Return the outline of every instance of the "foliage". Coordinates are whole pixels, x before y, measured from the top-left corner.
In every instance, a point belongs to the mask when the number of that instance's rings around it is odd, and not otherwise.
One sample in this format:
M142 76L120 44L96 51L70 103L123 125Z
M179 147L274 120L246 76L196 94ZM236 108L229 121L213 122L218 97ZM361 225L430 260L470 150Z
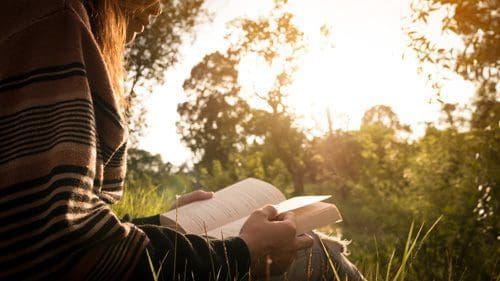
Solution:
M159 155L153 155L146 151L132 148L128 150L127 159L127 168L128 166L127 180L132 186L136 186L140 183L146 186L161 186L166 184L165 180L168 180L162 175L167 175L171 173L172 167L171 163L164 163Z
M162 212L175 200L175 196L192 191L197 187L194 182L193 175L181 169L174 169L172 164L164 162L159 154L154 155L144 150L130 148L127 154L127 170L125 191L123 198L112 208L118 216L122 216L127 213L133 217L154 215Z
M367 111L365 122L358 131L333 131L323 137L317 137L303 150L312 155L313 164L308 165L310 175L305 183L305 193L324 194L334 194L334 200L343 214L344 222L330 230L353 240L351 260L355 261L370 276L385 280L397 274L399 265L405 264L397 280L494 280L498 277L499 249L491 246L498 243L498 220L495 216L499 210L498 189L500 170L500 131L496 129L475 129L472 125L470 130L463 132L451 127L439 129L430 124L423 138L413 141L400 137L397 128L404 128L392 113L393 122L386 122L387 116L381 113L393 112L387 107L376 106ZM283 163L262 145L250 145L237 152L229 153L227 168L217 158L211 162L210 171L201 165L198 175L175 172L166 164L159 164L160 159L145 152L136 153L134 157L130 157L130 176L141 173L155 179L139 180L149 184L163 182L157 178L176 178L183 176L190 183L187 189L172 183L149 192L159 192L164 201L172 200L172 194L192 190L194 180L203 184L207 190L216 190L226 186L241 178L254 177L265 179L280 187L287 195L294 192L291 176ZM405 254L405 249L415 241L405 236L412 220L431 222L442 216L441 222L425 240L414 249L418 254ZM145 201L125 204L150 204ZM479 111L471 116L484 116ZM138 192L132 186L130 192ZM145 160L137 161L136 156ZM387 267L389 276L385 276Z
M430 125L425 135L416 145L417 151L407 172L407 177L415 195L420 200L414 204L415 213L423 217L427 217L438 214L444 214L443 229L436 234L435 242L423 249L432 259L426 263L427 268L432 266L431 275L444 280L445 274L439 270L435 270L435 265L455 269L447 275L449 279L480 280L492 280L498 277L498 249L492 249L487 246L498 243L499 224L493 217L500 211L497 192L500 172L499 163L500 107L498 91L500 52L498 47L500 43L499 1L471 1L417 0L412 5L413 13L407 33L411 40L410 45L414 49L421 64L420 67L433 66L437 69L437 73L426 73L438 91L443 77L443 69L447 69L456 73L468 80L475 82L478 87L473 103L473 111L470 120L465 120L468 126L454 126L459 120L454 112L459 110L452 104L442 104L449 128L441 131ZM459 36L462 45L442 47L427 34L423 34L416 29L420 24L428 25L428 18L434 16L441 13L442 34ZM478 256L488 256L483 262L477 262L473 259ZM447 256L437 252L439 248L446 249ZM469 127L465 132L459 132L458 128L463 129Z
M128 190L123 204L114 208L119 213L130 212L139 216L162 211L164 202L173 200L174 194L190 191L201 186L215 191L245 177L256 177L270 182L288 194L330 194L343 215L343 222L329 230L352 240L351 257L372 280L498 280L500 259L498 213L500 209L498 190L500 179L500 107L498 93L498 1L469 1L419 0L414 3L413 27L426 23L431 14L445 11L442 21L444 31L456 34L464 43L465 49L455 46L445 49L433 43L427 34L419 34L420 30L407 30L421 63L449 69L476 83L478 88L470 109L472 114L463 114L464 109L451 104L444 104L442 109L446 122L438 125L429 123L423 136L412 140L408 138L410 130L387 105L376 105L366 111L359 130L344 131L331 128L327 134L308 138L306 131L296 125L297 117L287 105L287 88L292 82L297 60L304 46L301 32L293 25L293 16L285 11L286 1L275 1L275 7L267 16L257 19L238 19L233 21L231 43L228 49L209 54L191 70L191 76L183 85L189 100L177 107L182 119L178 127L184 141L197 156L195 167L177 170L159 157L140 150L131 150L129 154ZM240 67L246 56L261 59L269 68L276 82L269 90L246 97L240 79ZM414 232L413 221L432 222L440 221L433 231L422 236L423 228ZM265 106L252 105L251 99L261 100Z
M142 34L138 35L132 44L127 45L126 54L126 67L127 75L125 83L129 108L128 114L129 128L131 132L131 144L135 145L138 138L146 125L144 119L145 109L141 105L147 93L152 92L154 85L164 84L164 74L166 70L177 62L179 57L179 49L186 38L186 34L190 34L197 23L207 19L206 14L202 7L204 0L161 0L162 13L155 20L153 24L147 26Z
M498 81L500 74L498 70L500 61L500 51L498 47L500 43L500 7L498 1L484 0L415 0L411 6L413 11L406 31L410 39L410 45L416 52L419 62L438 66L441 70L448 69L456 72L465 79L473 81ZM454 35L459 37L462 44L453 46L445 46L430 35L418 28L427 25L431 16L440 16L442 26L441 30L444 35ZM434 83L439 83L440 77L435 77Z
M285 1L276 1L273 9L268 16L256 20L246 19L237 19L232 22L232 34L241 34L236 38L231 38L231 43L225 53L217 52L208 55L192 69L190 78L183 85L189 100L177 106L181 118L178 127L184 141L191 150L200 157L196 167L206 175L216 176L215 168L219 167L226 171L226 180L240 178L230 155L253 146L265 151L265 163L274 163L280 161L290 176L296 194L303 194L306 163L308 155L303 152L307 141L304 133L294 125L295 117L286 105L286 92L296 68L296 62L304 45L302 32L293 24L293 16L284 9ZM255 97L263 101L267 105L267 110L251 108L241 96L241 87L238 80L238 69L244 58L252 55L261 58L267 63L276 82L270 90L265 93L255 93Z
M217 52L208 55L197 65L192 69L190 78L183 83L189 100L178 105L178 111L181 117L181 121L178 126L179 132L184 142L193 152L200 155L200 160L198 164L210 168L211 163L216 160L226 164L229 159L229 154L236 151L236 144L244 142L246 137L242 134L244 123L248 118L249 110L248 104L238 96L240 88L237 83L238 74L235 68L236 60Z

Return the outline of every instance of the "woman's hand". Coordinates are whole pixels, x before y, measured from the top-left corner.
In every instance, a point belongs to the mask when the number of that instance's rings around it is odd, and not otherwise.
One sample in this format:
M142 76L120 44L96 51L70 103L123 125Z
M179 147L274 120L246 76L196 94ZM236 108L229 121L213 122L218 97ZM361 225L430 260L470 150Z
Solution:
M173 204L169 210L173 210L174 209L191 203L196 201L200 201L209 199L213 197L214 193L201 190L198 190L185 194L182 195L177 198L175 203Z
M308 235L303 235L297 236L296 229L295 214L288 212L277 216L277 211L273 206L269 205L253 212L243 226L240 232L240 236L246 243L250 253L252 266L251 272L254 277L262 277L268 274L274 275L284 272L292 262L298 250L311 247L313 243L313 239Z
M213 192L207 192L202 190L198 190L186 194L180 195L174 203L170 208L169 211L188 204L192 203L192 202L204 200L212 198L214 194ZM183 233L186 233L182 227L176 224L176 222L163 215L160 215L160 225L169 227L174 228L178 230Z

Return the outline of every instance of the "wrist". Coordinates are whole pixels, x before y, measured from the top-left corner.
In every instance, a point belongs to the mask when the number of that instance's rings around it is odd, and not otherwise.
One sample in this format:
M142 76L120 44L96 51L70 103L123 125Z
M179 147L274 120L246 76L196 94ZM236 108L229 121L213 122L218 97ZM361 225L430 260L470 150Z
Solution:
M240 234L241 241L243 240L247 247L249 253L250 259L250 268L251 268L250 272L252 277L256 278L264 276L265 272L266 256L264 249L258 246L259 242L252 239L251 235L249 236L244 234Z
M257 269L258 267L259 269L259 264L263 264L262 263L265 258L266 254L266 252L264 248L259 241L255 241L251 235L248 236L242 233L240 236L241 240L243 240L247 246L250 257L252 271ZM254 275L258 273L254 272L253 272Z
M257 248L256 250L255 244L252 238L250 237L249 237L243 233L242 234L241 232L239 237L243 240L247 247L249 253L250 259L252 262L253 264L254 259L259 256L258 252L259 252Z

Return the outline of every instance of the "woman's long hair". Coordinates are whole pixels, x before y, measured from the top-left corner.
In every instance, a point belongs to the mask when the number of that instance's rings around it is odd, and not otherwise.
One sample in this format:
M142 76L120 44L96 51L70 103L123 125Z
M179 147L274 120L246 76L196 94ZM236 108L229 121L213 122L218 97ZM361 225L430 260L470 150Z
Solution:
M114 91L117 98L124 109L126 108L126 99L123 88L124 72L124 51L126 40L128 22L136 14L158 3L160 0L84 0L85 6L89 15L92 31L102 53L112 85Z

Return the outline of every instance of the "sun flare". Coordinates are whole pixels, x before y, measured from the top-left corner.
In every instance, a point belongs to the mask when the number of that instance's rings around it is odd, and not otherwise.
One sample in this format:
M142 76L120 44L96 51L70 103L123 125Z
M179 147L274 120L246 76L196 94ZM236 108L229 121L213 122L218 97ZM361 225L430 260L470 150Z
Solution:
M424 78L416 73L417 63L409 56L402 60L402 55L407 49L407 39L404 35L402 18L409 14L409 0L388 2L367 0L353 1L327 0L309 0L305 1L289 1L290 10L294 15L294 22L304 33L308 48L301 58L292 85L289 89L287 101L294 113L298 115L298 123L317 134L322 134L328 131L327 111L331 114L334 129L353 130L359 127L364 112L374 105L389 105L403 123L410 124L416 137L423 134L425 122L434 121L438 119L440 104L428 102L435 94ZM171 162L180 163L190 158L190 154L177 138L175 123L175 105L183 100L182 82L189 77L190 70L205 54L209 45L213 49L223 48L226 23L235 17L258 14L259 5L251 5L242 1L218 3L225 7L217 15L213 26L205 26L194 45L185 48L184 55L187 59L166 77L166 87L158 87L158 94L152 96L149 106L150 133L142 141L146 149L168 155ZM241 95L254 107L266 108L265 102L254 94L264 95L275 83L272 71L265 61L257 56L248 56L241 61L239 71L239 82L242 87ZM450 81L441 92L448 102L466 103L473 93L474 85L457 78ZM167 104L172 110L164 110ZM164 120L170 120L167 125Z

